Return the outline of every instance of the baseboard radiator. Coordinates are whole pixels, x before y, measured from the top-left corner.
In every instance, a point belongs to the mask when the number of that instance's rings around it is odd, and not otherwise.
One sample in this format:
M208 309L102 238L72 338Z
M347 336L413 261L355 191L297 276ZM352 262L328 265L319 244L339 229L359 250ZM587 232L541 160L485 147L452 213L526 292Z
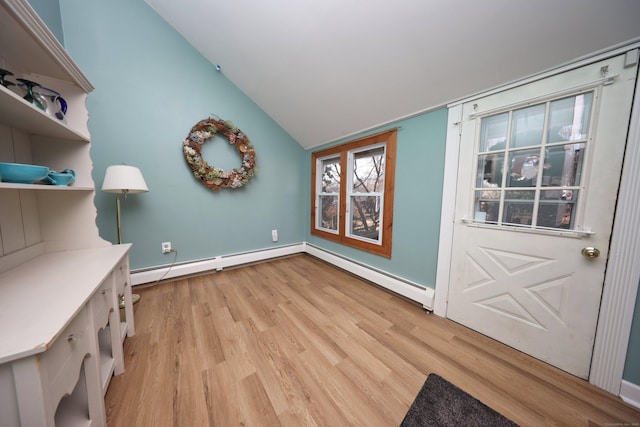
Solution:
M638 408L640 408L640 386L630 382L623 380L621 385L620 396L625 402Z
M169 266L163 266L142 270L131 271L132 286L152 283L162 279L171 279L190 275L223 270L225 268L233 267L301 253L306 253L400 295L420 304L426 309L432 311L434 299L434 290L420 285L375 268L355 261L304 242L303 243L243 253L228 255Z

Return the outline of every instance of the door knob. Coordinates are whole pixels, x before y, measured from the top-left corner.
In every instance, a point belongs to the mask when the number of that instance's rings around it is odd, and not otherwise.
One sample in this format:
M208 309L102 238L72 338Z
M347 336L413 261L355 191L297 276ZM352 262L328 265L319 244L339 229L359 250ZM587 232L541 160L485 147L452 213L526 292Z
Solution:
M584 247L581 252L583 256L590 259L594 259L598 257L600 255L600 251L596 248L592 247Z

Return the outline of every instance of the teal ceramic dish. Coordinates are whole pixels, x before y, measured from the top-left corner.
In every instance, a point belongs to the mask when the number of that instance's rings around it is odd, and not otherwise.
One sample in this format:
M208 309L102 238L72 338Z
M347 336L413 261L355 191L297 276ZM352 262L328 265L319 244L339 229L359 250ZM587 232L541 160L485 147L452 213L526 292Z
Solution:
M35 182L40 181L46 177L49 172L49 168L43 166L13 163L6 163L0 162L0 176L3 182L31 184Z
M60 186L67 186L71 184L75 181L76 175L75 171L71 169L66 169L60 172L50 171L42 181L48 184Z

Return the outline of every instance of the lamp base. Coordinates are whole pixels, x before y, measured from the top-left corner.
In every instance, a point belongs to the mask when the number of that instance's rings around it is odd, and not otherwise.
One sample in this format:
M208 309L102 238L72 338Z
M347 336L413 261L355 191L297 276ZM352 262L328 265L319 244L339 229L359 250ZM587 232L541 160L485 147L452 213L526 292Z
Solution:
M140 294L132 294L132 304L134 304L138 303L141 297ZM122 295L119 299L119 307L120 309L124 309L125 307L124 295Z

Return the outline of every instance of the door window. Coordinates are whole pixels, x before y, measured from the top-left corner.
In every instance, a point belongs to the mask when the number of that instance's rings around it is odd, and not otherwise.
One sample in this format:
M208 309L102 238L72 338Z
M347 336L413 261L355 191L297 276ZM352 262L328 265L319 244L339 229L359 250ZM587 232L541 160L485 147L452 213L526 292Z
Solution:
M577 211L585 154L589 139L593 92L587 92L499 113L481 118L480 130L476 160L477 169L474 192L474 213L473 222L493 225L537 229L556 229L573 230L576 225Z

